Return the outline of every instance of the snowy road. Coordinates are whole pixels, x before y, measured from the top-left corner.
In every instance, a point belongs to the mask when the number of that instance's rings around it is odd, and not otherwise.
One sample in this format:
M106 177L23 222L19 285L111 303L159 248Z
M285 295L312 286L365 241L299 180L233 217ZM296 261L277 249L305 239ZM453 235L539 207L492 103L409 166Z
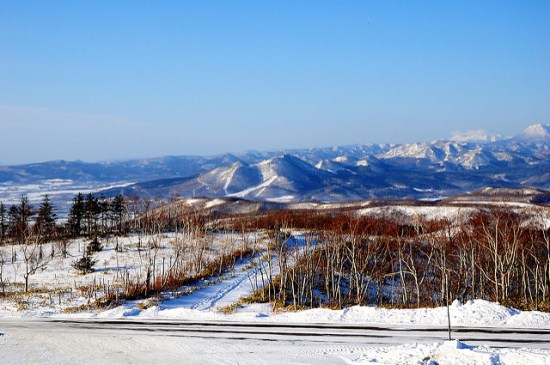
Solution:
M415 350L424 345L429 349L429 344L442 343L447 337L446 329L435 327L374 327L350 325L249 323L221 322L198 322L165 320L27 319L20 318L14 319L0 319L0 363L75 363L213 363L218 364L241 363L256 363L277 364L284 358L286 363L313 363L320 364L349 363L354 354L376 352L376 347L389 347L409 343L417 343ZM550 351L550 329L532 329L457 328L452 335L471 345L489 345L494 347L523 348Z
M427 342L442 341L448 338L447 328L437 327L390 327L324 324L245 323L223 322L198 322L163 320L107 320L85 319L80 320L50 319L35 319L27 321L18 319L13 321L1 320L0 326L26 328L33 331L41 330L70 331L99 331L154 334L162 336L206 338L221 338L233 340L253 339L271 341L298 341L355 343L368 344L394 344L398 338L401 342ZM472 344L489 344L494 347L526 347L550 349L550 329L508 329L486 328L455 328L452 333L453 337Z

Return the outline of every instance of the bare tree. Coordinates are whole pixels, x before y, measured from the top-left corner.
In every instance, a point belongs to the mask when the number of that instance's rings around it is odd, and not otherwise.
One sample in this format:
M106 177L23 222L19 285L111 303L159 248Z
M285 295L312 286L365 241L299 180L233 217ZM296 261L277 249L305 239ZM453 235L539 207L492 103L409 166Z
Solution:
M42 246L38 238L31 240L27 237L21 245L21 250L23 254L23 258L25 264L23 276L25 281L25 292L28 292L29 286L29 280L30 276L34 275L39 269L45 269L50 261L52 256L42 254Z
M3 274L3 268L6 262L6 257L3 250L0 247L0 286L2 289L2 295L6 296L5 295L5 289L6 285L5 280Z

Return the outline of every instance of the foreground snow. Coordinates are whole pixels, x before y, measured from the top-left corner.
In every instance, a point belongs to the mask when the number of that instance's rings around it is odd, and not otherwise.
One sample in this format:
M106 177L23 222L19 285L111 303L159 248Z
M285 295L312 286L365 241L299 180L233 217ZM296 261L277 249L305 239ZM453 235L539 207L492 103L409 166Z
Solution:
M416 344L399 344L400 338L395 338L393 345L370 345L367 339L358 339L352 342L336 343L319 341L272 339L268 340L219 338L190 337L147 332L101 331L92 332L77 327L69 331L17 328L8 328L5 334L0 331L0 363L7 364L37 363L42 364L74 363L85 364L107 363L114 364L170 364L174 363L197 364L314 364L318 365L331 364L460 364L500 364L504 365L535 364L550 364L550 351L538 349L511 349L493 348L486 346L470 346L459 341L451 341Z
M383 347L366 347L357 353L341 354L342 359L354 364L369 364L373 363L384 364L424 364L428 365L445 364L460 364L458 365L471 364L546 364L550 363L550 353L542 350L514 349L496 349L485 346L470 346L459 341L453 340L428 345L422 344L418 344Z
M180 337L160 332L130 333L121 331L103 332L75 329L73 333L55 329L39 330L14 329L0 319L0 364L23 363L53 364L58 363L137 363L276 364L284 363L295 364L452 364L550 364L550 351L525 344L525 348L495 348L487 346L472 346L456 341L403 343L403 339L398 336L381 343L371 343L372 339L362 337L344 343L289 339L256 340L250 339ZM356 306L342 310L316 309L297 312L273 312L269 304L255 304L242 307L232 314L223 314L218 310L250 292L249 283L255 271L238 266L233 273L188 295L165 301L147 309L138 309L144 303L132 302L107 311L66 314L48 310L0 311L0 317L21 317L82 318L170 319L194 321L230 321L244 323L318 323L379 325L388 327L403 326L446 326L446 308L396 309ZM450 309L452 326L527 328L550 328L550 313L521 311L483 300L474 300L462 305L455 301ZM112 343L120 344L114 349Z
M193 302L187 298L168 302L143 310L138 309L136 305L132 303L99 313L82 313L73 315L40 313L42 315L60 317L74 316L94 318L125 318L134 317L140 319L164 319L251 322L288 323L362 324L367 325L400 325L447 326L446 307L411 309L389 309L374 307L355 306L341 310L321 309L315 309L293 312L272 312L270 304L255 304L246 306L231 314L224 314L212 309L202 310L191 308ZM550 313L531 311L521 311L482 300L474 300L462 305L455 301L450 308L452 326L467 327L545 328L550 328ZM39 313L26 313L26 316L33 316Z
M458 341L436 342L424 342L414 338L414 343L402 343L403 338L393 337L387 342L374 345L371 339L359 338L346 343L319 342L302 339L272 339L268 341L255 339L205 338L166 335L161 332L140 333L91 331L77 328L70 332L53 328L29 331L22 328L11 328L2 318L35 317L66 318L113 318L194 321L227 321L243 323L346 324L393 327L402 326L424 328L429 326L442 327L447 326L447 312L445 307L412 309L388 309L376 307L355 306L341 310L315 309L296 312L274 312L269 304L255 304L238 307L234 313L224 314L219 310L234 303L253 292L253 283L259 283L260 266L265 274L267 263L256 256L254 266L244 259L223 276L199 282L190 294L168 299L146 309L143 301L129 302L114 309L67 314L62 312L63 308L50 299L43 304L38 302L31 308L19 311L15 302L0 302L0 364L25 363L168 363L277 364L281 363L302 364L365 364L369 363L390 364L550 364L550 351L544 347L540 349L525 342L525 348L493 348L486 346L472 346ZM472 300L463 305L455 301L450 308L452 327L534 328L545 329L550 328L550 313L518 310L482 300ZM34 280L50 281L58 285L61 281L75 280L65 262L56 264L53 270L37 274ZM113 257L113 249L102 251L103 276L108 278L117 273L107 269L119 258L126 268L134 267L129 250ZM75 298L71 303L85 302L85 298ZM300 236L296 235L296 244L300 244Z
M403 343L404 339L397 336L378 343L363 337L353 339L349 342L311 341L306 338L275 338L267 340L249 339L189 337L155 332L94 331L75 328L73 333L55 329L37 330L31 322L33 332L26 329L11 329L0 320L0 364L29 363L51 364L64 363L169 363L214 364L350 364L486 364L491 365L550 364L550 350L526 344L524 348L496 348L488 346L470 346L459 341L429 342ZM256 304L243 307L232 314L221 314L218 309L220 305L228 303L247 291L244 276L250 273L245 270L189 295L166 301L145 310L138 309L139 303L133 302L110 310L94 313L64 314L40 311L2 312L0 316L13 316L67 318L81 317L96 318L172 319L195 321L233 321L243 323L324 323L399 326L446 326L446 308L428 308L403 310L356 306L342 310L315 309L298 312L274 313L268 304ZM462 305L455 301L450 309L452 326L550 328L550 313L524 312L481 300L475 300Z

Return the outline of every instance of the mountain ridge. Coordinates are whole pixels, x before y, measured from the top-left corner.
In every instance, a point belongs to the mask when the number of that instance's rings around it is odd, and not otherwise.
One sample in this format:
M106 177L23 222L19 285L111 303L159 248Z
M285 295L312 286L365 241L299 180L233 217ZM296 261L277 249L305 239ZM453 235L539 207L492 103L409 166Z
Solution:
M173 156L94 163L78 161L53 161L15 166L0 166L0 202L9 196L11 200L26 192L24 185L35 195L49 193L64 201L81 186L90 186L91 191L100 191L108 197L118 194L168 198L179 197L234 197L265 201L295 201L308 200L331 201L393 197L398 198L431 199L459 194L480 189L487 186L506 188L519 187L550 188L550 125L534 124L512 138L480 142L444 140L399 144L365 144L318 148L230 153L213 156Z

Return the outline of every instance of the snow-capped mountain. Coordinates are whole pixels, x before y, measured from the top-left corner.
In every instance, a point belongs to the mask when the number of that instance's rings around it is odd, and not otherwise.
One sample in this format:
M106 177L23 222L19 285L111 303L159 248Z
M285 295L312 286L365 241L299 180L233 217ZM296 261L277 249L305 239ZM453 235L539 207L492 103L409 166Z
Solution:
M49 193L55 199L69 202L75 191L100 191L107 196L119 194L155 197L240 197L255 200L286 201L314 200L331 201L372 198L419 198L432 199L476 190L488 186L507 188L518 187L550 188L550 125L537 124L529 127L516 136L508 139L474 143L472 138L397 145L373 144L320 148L238 153L210 157L192 156L174 156L148 159L95 163L57 161L19 166L0 167L0 201L9 202L16 200L23 194L29 194L37 199L44 193Z
M171 190L172 195L213 197L224 196L231 196L247 198L258 200L295 200L310 191L321 189L324 181L330 178L332 173L323 169L319 169L290 154L284 154L253 164L248 165L241 162L235 163L227 167L220 167L194 177L184 181L174 183Z
M487 166L496 165L499 160L498 157L489 151L480 147L476 147L476 148L468 151L460 155L456 159L456 163L464 168L468 170L477 169Z
M496 142L505 138L500 134L489 132L482 129L477 130L472 130L465 132L457 132L459 131L453 133L450 139L451 141L460 142L482 143L491 142Z
M528 143L539 143L541 142L546 143L550 142L550 125L548 124L545 125L541 124L536 124L528 127L523 132L518 135L514 137L514 140L521 142Z
M430 143L414 143L412 144L406 144L398 146L385 153L380 155L379 157L385 159L403 158L407 159L422 160L426 160L432 163L435 163L444 159L445 153L437 145Z

